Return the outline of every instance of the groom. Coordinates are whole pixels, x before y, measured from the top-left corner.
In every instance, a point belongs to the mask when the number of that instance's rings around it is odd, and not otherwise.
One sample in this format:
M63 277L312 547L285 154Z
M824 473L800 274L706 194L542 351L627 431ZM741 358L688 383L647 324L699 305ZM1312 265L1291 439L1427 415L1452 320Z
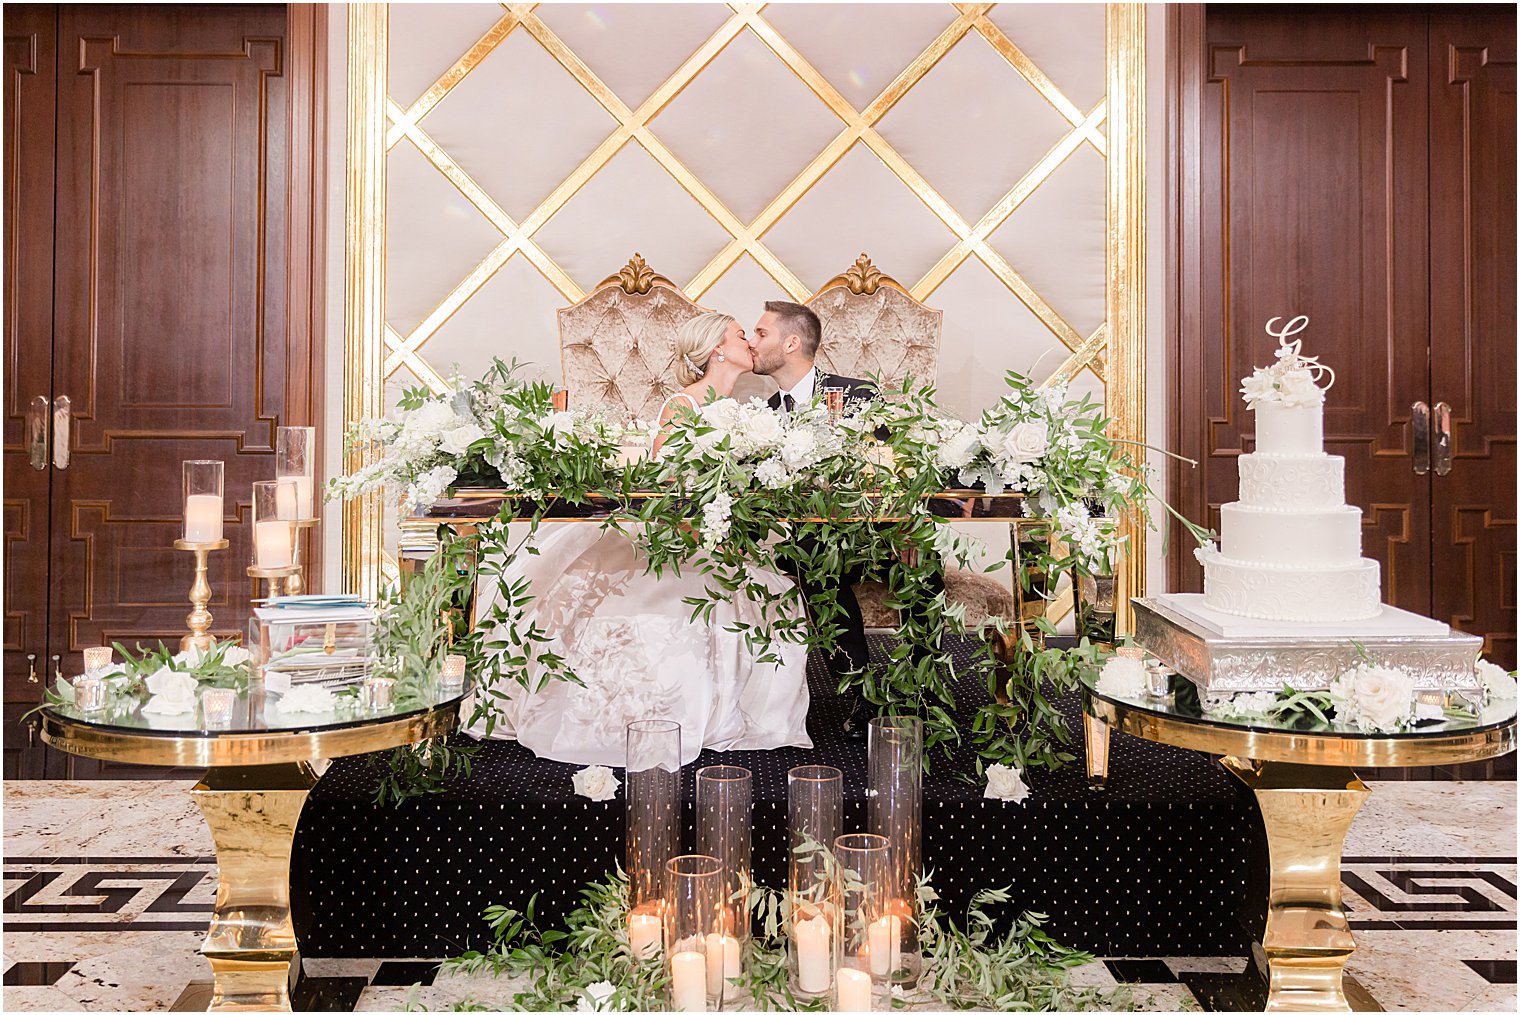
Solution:
M780 390L769 399L770 407L785 413L809 404L825 387L843 387L847 400L868 400L876 397L877 391L870 381L820 372L815 363L822 336L819 318L810 307L786 301L766 301L765 311L747 339L754 360L753 373L774 378ZM791 572L810 602L819 591L831 591L845 614L834 653L827 659L830 672L837 677L847 671L863 669L870 661L862 613L852 586L864 578L860 568L850 568L817 582L808 580L783 561L780 566ZM843 728L847 736L863 738L871 712L856 693Z

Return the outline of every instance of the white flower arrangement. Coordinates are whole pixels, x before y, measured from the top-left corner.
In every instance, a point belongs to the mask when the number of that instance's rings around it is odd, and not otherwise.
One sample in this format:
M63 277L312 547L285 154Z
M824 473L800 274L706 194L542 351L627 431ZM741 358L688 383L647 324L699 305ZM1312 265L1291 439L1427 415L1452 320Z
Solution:
M1105 695L1121 698L1137 698L1144 694L1146 689L1146 671L1142 660L1115 655L1106 659L1100 671L1097 686L1098 691Z
M572 782L575 793L595 801L604 801L613 799L620 784L612 770L604 766L590 766L577 771L572 777Z
M1248 405L1254 409L1260 404L1277 404L1286 407L1305 407L1323 404L1329 387L1334 383L1334 373L1330 368L1318 362L1317 357L1303 356L1301 352L1302 340L1288 342L1288 338L1307 327L1308 317L1299 316L1275 332L1272 327L1279 318L1273 318L1266 326L1267 333L1279 339L1279 347L1275 352L1275 362L1269 366L1256 368L1251 375L1243 379L1240 391Z
M198 681L193 674L164 666L146 678L145 683L151 696L142 708L143 713L171 715L193 712L197 704Z
M1363 732L1394 732L1407 727L1414 717L1415 693L1414 681L1405 670L1364 661L1333 679L1328 690L1330 701L1334 708L1336 725L1355 728Z
M1476 670L1481 682L1484 703L1502 700L1515 700L1517 696L1517 685L1515 675L1497 665L1480 658L1476 664Z
M1200 703L1205 714L1214 718L1249 720L1263 718L1272 712L1278 698L1277 691L1257 691L1229 694L1212 694L1204 696Z
M283 714L322 713L334 711L337 707L337 698L328 688L314 684L302 684L293 686L277 699L278 710Z

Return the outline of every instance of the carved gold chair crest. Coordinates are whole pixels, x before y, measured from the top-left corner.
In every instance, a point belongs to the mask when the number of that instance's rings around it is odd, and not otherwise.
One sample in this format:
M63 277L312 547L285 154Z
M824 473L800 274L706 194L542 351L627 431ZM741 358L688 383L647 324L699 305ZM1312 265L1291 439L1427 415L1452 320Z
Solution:
M932 383L936 376L943 312L918 302L900 284L877 269L864 252L850 269L826 283L808 302L822 322L823 337L817 361L822 371L859 379L877 375L884 386L897 386L909 375L922 383Z
M563 373L570 405L608 405L616 414L648 419L656 415L663 400L676 390L674 379L675 336L681 324L706 310L686 297L671 281L655 273L637 252L620 271L601 282L583 301L557 311Z

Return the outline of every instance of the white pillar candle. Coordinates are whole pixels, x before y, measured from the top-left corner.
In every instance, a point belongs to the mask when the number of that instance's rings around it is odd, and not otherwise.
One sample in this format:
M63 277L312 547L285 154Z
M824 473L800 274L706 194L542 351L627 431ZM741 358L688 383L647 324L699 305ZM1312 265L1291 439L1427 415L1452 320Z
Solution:
M256 565L263 569L276 569L290 566L292 554L291 545L291 528L289 522L277 519L257 522L254 527Z
M701 951L686 951L671 955L671 989L672 1011L705 1012L707 999L706 980L706 959Z
M837 1011L867 1012L872 1010L872 1000L871 996L872 980L870 975L862 970L844 967L838 971L838 994L836 1007Z
M741 961L740 942L734 937L718 933L709 933L706 938L707 993L711 996L717 996L725 992L725 981L741 976Z
M635 913L630 914L629 934L631 951L637 959L649 959L660 953L662 945L662 921L660 915L653 913Z
M276 518L292 520L298 518L297 495L297 489L295 483L291 478L281 477L276 487Z
M795 929L798 957L798 986L802 991L812 994L822 994L828 990L830 981L831 929L827 920L820 915L797 922Z
M223 538L223 498L215 494L192 494L186 497L184 538L185 542L200 543L217 542Z
M872 976L881 977L889 975L898 968L901 943L901 918L896 916L885 916L873 921L868 928L868 943Z

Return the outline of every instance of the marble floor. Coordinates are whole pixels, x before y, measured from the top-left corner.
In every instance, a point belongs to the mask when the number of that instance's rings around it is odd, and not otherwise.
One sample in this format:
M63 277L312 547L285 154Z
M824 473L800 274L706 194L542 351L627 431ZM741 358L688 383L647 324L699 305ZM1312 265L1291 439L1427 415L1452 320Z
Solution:
M215 895L216 874L211 841L184 782L4 782L3 1009L51 1011L169 1010L189 982L207 973L197 951ZM1512 782L1379 782L1350 831L1343 873L1346 903L1358 947L1347 968L1387 1010L1516 1011L1516 784ZM509 983L440 976L427 956L405 961L356 958L306 960L299 1009L375 1011L448 1007L467 1000L488 1006L509 995ZM1080 984L1130 983L1141 1006L1156 1010L1230 1005L1232 976L1246 967L1245 957L1111 956L1076 972Z

